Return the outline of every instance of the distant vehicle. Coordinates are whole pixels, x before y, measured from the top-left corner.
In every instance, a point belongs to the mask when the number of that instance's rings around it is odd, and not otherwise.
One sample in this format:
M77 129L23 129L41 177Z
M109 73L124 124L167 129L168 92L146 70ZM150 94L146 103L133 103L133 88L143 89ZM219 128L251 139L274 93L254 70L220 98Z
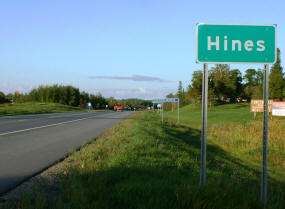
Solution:
M122 111L123 110L123 106L121 104L117 104L114 106L114 110L117 111Z

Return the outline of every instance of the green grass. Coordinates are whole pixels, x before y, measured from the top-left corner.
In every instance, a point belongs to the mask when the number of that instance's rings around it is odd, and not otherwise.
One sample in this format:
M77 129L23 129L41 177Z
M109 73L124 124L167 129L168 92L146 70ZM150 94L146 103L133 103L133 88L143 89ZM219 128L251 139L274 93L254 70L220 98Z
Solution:
M137 113L131 117L107 132L91 145L87 145L79 152L75 153L67 159L71 163L62 176L63 181L57 203L50 203L49 208L113 208L119 209L136 208L147 209L151 208L164 209L185 208L202 209L230 209L263 208L260 201L261 139L261 121L259 116L255 121L247 106L227 105L215 108L209 114L209 130L207 153L207 185L202 188L199 184L200 160L200 133L198 119L201 115L200 110L192 106L188 106L181 109L181 125L176 124L175 112L166 114L166 123L161 125L161 119L159 114L148 112ZM284 136L285 120L273 118L270 123L269 152L268 203L267 208L274 209L284 209L285 201L285 166ZM41 196L39 203L30 197L17 204L23 208L48 208L47 204Z
M18 115L33 114L52 113L68 112L73 111L82 111L86 110L78 107L74 107L60 104L52 103L23 103L21 104L1 104L0 107L0 116Z
M229 122L246 122L253 119L254 117L253 113L250 113L250 106L247 104L241 104L243 105L235 104L230 104L228 105L220 105L213 108L209 108L208 117L208 125L224 122L228 123ZM180 108L180 122L185 125L194 128L201 128L201 106L199 105L187 105L187 106ZM173 121L177 120L177 110L173 111L175 112L168 111L170 112L164 112L164 119ZM260 118L262 114L258 113L258 118Z
M250 105L229 104L231 105L221 105L216 107L208 112L208 143L213 144L220 147L227 152L241 160L250 166L256 168L260 167L261 162L262 138L262 113L257 113L256 119L250 111ZM285 181L285 141L284 137L285 123L285 118L281 117L272 117L270 114L269 122L268 159L270 174L280 179L279 176ZM191 105L181 108L181 124L189 127L201 129L201 109ZM177 120L177 111L166 113L165 121L173 121Z

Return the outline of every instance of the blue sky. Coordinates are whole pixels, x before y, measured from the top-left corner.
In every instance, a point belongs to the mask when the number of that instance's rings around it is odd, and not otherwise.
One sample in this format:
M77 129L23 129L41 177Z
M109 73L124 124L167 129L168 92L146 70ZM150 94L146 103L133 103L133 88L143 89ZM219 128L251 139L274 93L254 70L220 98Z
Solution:
M105 97L113 96L117 98L137 97L146 99L161 98L167 94L176 91L180 79L185 86L189 84L192 72L203 66L195 63L195 25L199 22L222 23L261 24L277 24L278 44L282 54L281 59L285 62L285 5L284 1L243 0L237 1L204 1L130 0L126 1L120 0L101 1L101 0L80 1L64 0L48 0L44 1L32 0L2 0L0 6L0 91L7 93L16 91L27 92L32 88L39 85L56 84L72 85L90 93L101 92ZM231 65L231 68L239 68L243 73L246 68L262 68L262 65Z

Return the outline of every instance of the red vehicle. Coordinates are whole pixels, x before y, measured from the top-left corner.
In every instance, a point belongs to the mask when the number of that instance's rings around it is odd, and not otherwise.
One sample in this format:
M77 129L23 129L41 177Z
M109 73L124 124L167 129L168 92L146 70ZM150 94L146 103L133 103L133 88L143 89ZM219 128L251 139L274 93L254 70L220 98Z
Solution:
M121 104L117 104L114 106L114 110L117 111L122 111L123 110L123 106Z

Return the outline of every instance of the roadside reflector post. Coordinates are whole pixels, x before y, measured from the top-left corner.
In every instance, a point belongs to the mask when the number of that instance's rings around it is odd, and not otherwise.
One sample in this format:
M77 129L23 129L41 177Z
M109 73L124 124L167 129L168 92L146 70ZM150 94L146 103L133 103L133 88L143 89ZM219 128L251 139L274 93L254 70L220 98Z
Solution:
M267 163L268 135L268 75L269 65L265 63L264 68L263 88L263 102L264 106L263 117L263 140L262 159L262 164L261 183L261 202L262 200L264 206L266 205L267 197Z
M201 164L200 179L200 183L201 185L205 185L206 183L206 155L207 135L207 107L208 87L208 66L205 62L203 65L203 72L202 91L202 122L201 141Z

